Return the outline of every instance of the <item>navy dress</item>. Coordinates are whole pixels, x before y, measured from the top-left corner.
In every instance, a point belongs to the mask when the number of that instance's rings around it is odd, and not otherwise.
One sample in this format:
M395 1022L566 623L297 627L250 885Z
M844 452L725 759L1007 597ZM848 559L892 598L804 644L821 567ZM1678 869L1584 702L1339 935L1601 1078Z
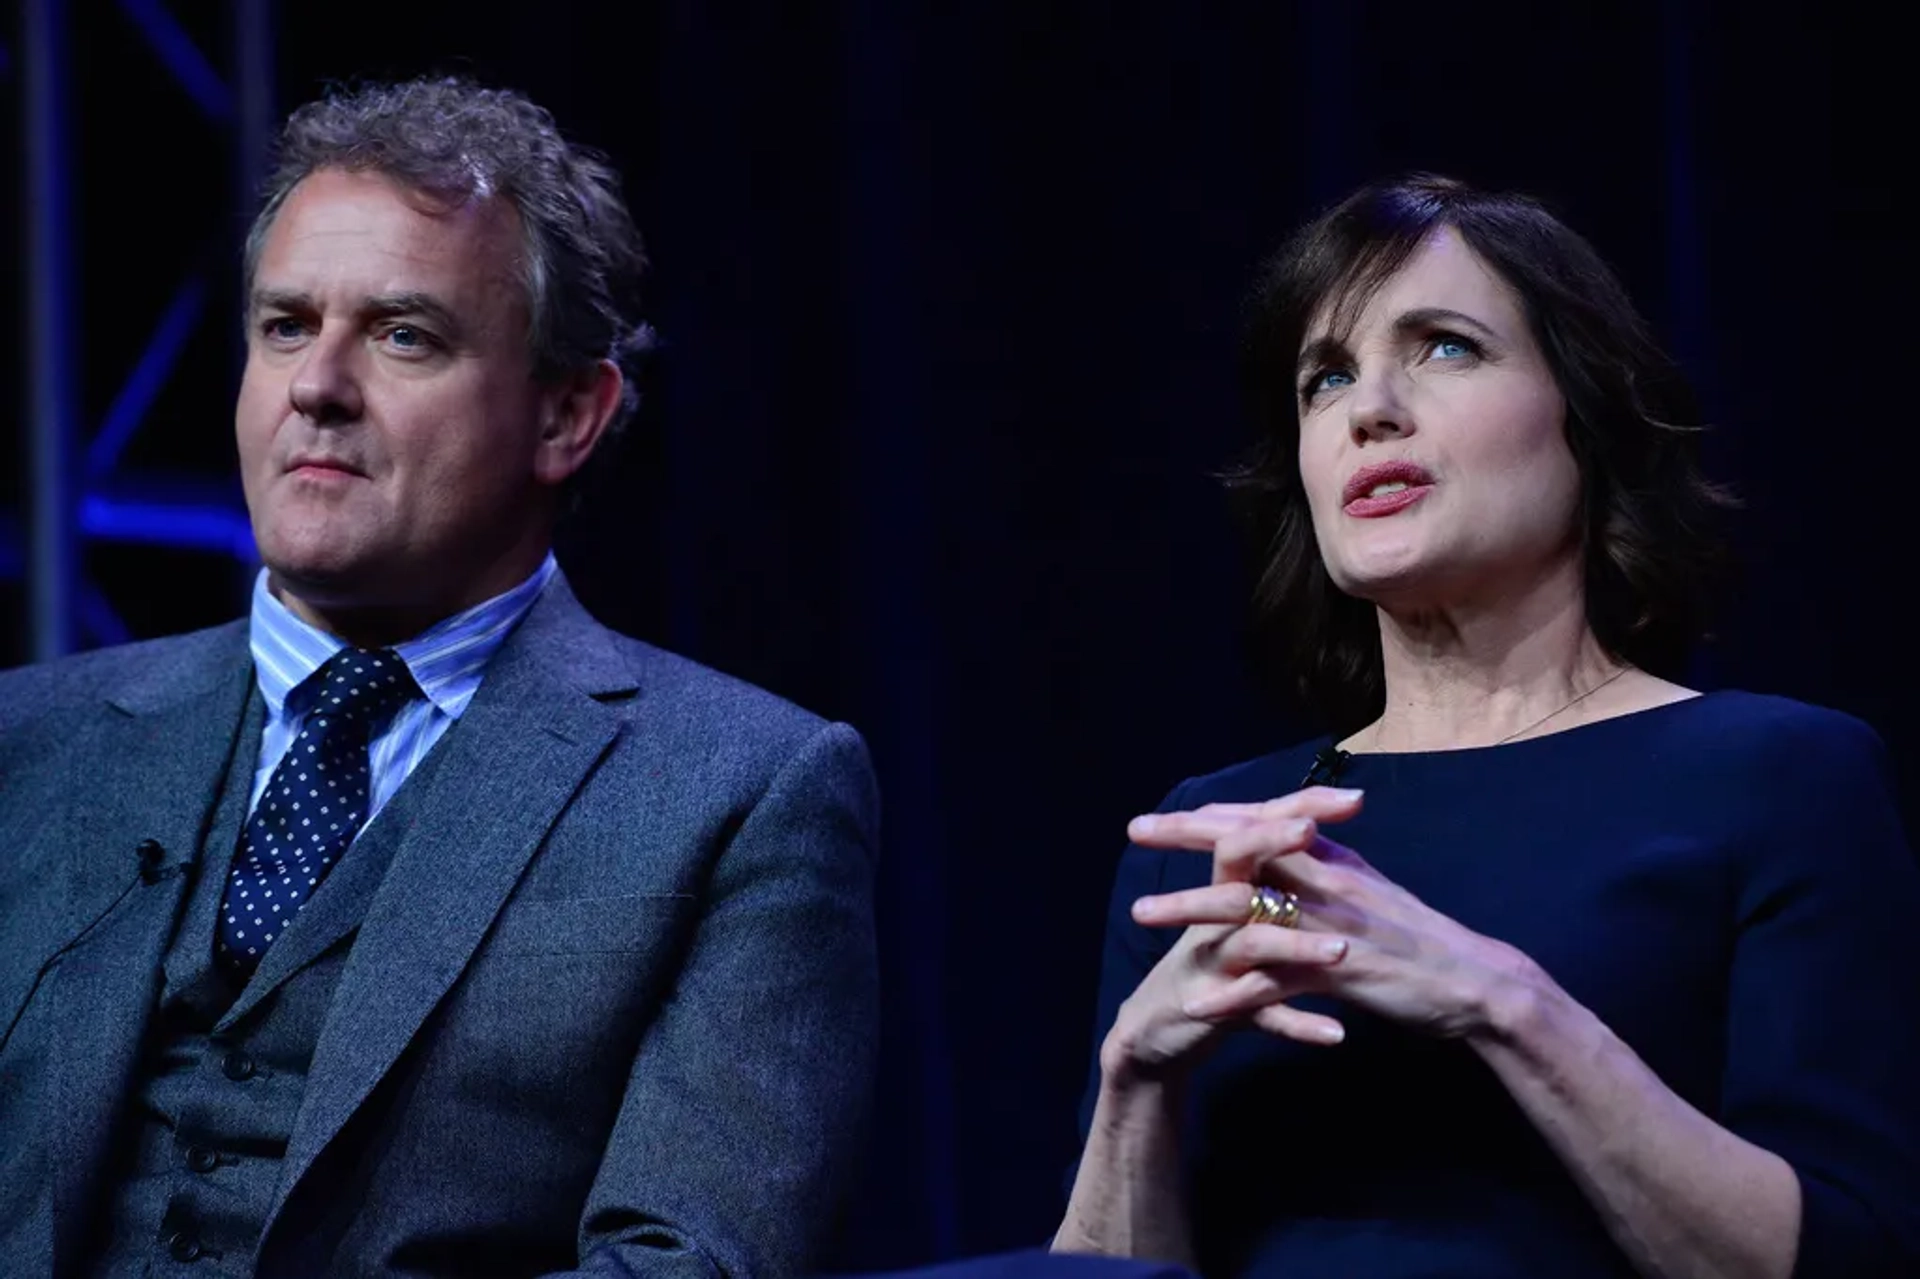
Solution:
M1495 748L1353 757L1339 782L1366 789L1364 813L1326 833L1363 854L1378 870L1467 927L1518 946L1634 1049L1669 1087L1721 1124L1788 1161L1799 1174L1805 1204L1798 1277L1834 1279L1920 1274L1920 871L1903 836L1879 739L1856 719L1782 699L1726 691ZM1301 1000L1346 1022L1347 1042L1331 1048L1302 1047L1248 1028L1234 1032L1193 1072L1183 1147L1189 1214L1206 1274L1372 1279L1620 1276L1634 1273L1560 1162L1491 1072L1465 1044L1427 1039L1332 1001ZM1208 883L1206 855L1127 847L1109 913L1096 1045L1121 1004L1177 937L1133 924L1127 910L1137 896ZM1271 798L1298 789L1321 740L1181 784L1161 810Z

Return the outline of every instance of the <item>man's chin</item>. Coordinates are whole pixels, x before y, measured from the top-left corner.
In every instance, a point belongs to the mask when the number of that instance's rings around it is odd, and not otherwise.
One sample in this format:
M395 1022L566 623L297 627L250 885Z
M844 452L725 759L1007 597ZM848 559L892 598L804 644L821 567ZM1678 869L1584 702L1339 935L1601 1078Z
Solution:
M268 571L268 587L278 599L292 607L298 602L329 609L378 607L381 594L377 578L363 565L337 559L307 557L263 556L263 562Z

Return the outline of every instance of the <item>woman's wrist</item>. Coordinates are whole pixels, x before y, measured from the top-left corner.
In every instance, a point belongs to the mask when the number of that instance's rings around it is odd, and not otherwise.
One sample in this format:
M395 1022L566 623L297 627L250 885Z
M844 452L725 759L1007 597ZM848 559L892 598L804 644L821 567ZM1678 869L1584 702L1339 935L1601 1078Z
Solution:
M1051 1246L1053 1251L1164 1259L1193 1268L1192 1249L1181 1183L1180 1130L1185 1091L1178 1079L1141 1074L1124 1054L1110 1054L1105 1043L1101 1052L1101 1083L1067 1210Z
M1181 1061L1160 1061L1140 1052L1140 1038L1124 1008L1102 1044L1098 1056L1102 1091L1120 1099L1160 1094L1173 1086L1185 1073L1186 1063Z
M1098 1058L1103 1092L1123 1094L1156 1084L1153 1072L1143 1069L1143 1064L1136 1056L1131 1038L1125 1034L1121 1024L1117 1022L1102 1044Z
M1518 950L1511 950L1489 969L1491 974L1481 985L1470 1002L1465 1039L1476 1048L1515 1047L1532 1040L1553 1017L1556 1006L1565 994L1538 965Z

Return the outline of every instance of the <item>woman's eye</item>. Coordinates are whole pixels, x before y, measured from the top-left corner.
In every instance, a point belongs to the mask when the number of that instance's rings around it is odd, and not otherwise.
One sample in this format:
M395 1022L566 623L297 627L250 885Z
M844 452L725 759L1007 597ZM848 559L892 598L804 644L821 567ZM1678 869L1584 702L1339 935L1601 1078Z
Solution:
M1432 357L1442 359L1456 359L1469 358L1477 354L1477 348L1466 339L1451 335L1438 335L1430 341L1429 346Z
M1324 392L1341 389L1352 384L1354 380L1352 375L1347 371L1330 369L1321 371L1309 377L1303 385L1303 398L1310 401Z

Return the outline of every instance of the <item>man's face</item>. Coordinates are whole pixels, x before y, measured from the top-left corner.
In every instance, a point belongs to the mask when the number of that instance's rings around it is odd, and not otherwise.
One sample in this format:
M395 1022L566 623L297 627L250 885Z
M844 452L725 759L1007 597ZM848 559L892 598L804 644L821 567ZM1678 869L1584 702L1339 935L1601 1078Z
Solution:
M541 448L553 403L533 379L517 214L498 198L447 206L376 173L326 169L308 176L291 192L269 229L251 286L245 371L236 409L236 433L244 487L260 554L282 596L297 612L357 609L444 616L510 587L534 567L545 546L553 482Z

